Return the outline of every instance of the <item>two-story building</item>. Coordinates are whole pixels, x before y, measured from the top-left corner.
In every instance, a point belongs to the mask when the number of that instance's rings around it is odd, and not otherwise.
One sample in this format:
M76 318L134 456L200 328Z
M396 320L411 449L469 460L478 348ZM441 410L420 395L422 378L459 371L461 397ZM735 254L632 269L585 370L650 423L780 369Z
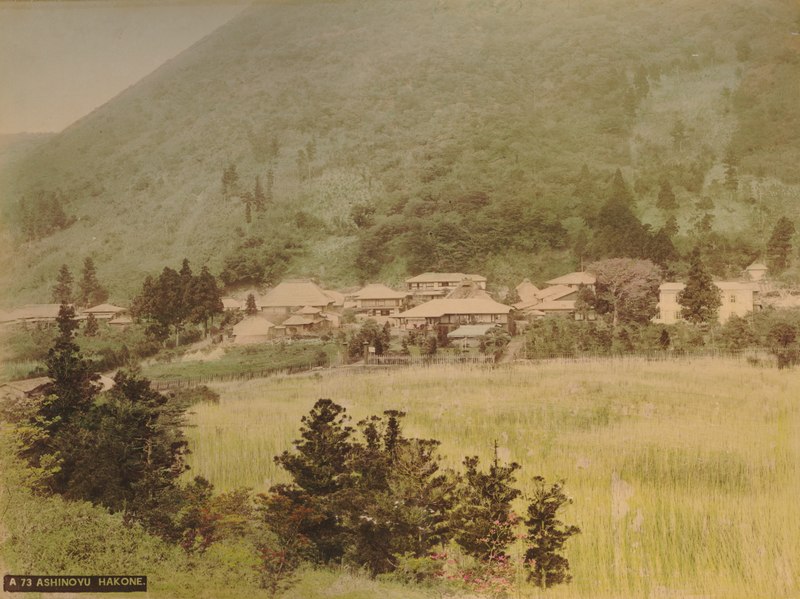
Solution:
M369 316L389 316L398 314L405 309L408 297L410 297L410 293L396 291L383 284L369 284L350 296L355 308L356 313L363 313Z
M455 288L465 281L472 281L481 289L485 290L487 279L481 275L458 273L433 273L429 272L406 279L406 289L413 297L414 303L420 303L445 297Z
M743 316L759 307L758 295L759 286L751 282L729 281L713 282L720 291L722 302L718 312L719 323L725 323L732 315ZM682 319L681 315L682 307L678 301L678 295L685 287L685 283L675 282L663 282L659 288L658 312L653 321L663 324L674 324Z
M432 328L445 327L449 332L463 325L493 324L507 327L509 322L509 314L513 308L488 298L471 298L467 299L435 299L391 317L395 320L400 328Z

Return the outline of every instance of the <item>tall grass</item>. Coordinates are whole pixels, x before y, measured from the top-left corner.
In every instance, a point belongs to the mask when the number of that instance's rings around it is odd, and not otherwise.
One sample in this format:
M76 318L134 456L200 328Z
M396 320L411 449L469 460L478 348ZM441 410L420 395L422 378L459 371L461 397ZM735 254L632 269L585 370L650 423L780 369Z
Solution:
M296 438L300 419L318 397L329 397L346 406L354 420L390 408L407 411L407 434L441 439L444 463L457 467L465 454L488 458L497 439L502 457L522 463L520 485L527 493L533 475L567 479L567 490L575 499L563 516L584 530L567 547L575 581L568 587L547 592L553 596L631 597L796 597L800 592L800 475L797 464L800 453L800 380L797 373L754 368L735 361L701 360L661 363L626 361L571 365L545 364L492 369L473 367L440 367L304 377L289 377L220 386L220 405L196 405L190 431L193 473L205 475L222 490L244 485L260 490L286 479L271 460Z

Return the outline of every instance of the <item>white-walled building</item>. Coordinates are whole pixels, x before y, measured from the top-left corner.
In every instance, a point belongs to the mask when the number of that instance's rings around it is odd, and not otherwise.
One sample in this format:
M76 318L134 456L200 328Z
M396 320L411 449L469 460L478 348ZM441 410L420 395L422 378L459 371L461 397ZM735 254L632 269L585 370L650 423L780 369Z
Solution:
M751 282L727 281L719 281L714 283L720 291L722 303L718 312L719 323L725 323L734 314L741 317L757 308L759 286ZM681 320L681 313L682 307L678 302L678 295L685 287L685 283L675 282L664 282L659 288L658 312L653 321L663 324L673 324Z

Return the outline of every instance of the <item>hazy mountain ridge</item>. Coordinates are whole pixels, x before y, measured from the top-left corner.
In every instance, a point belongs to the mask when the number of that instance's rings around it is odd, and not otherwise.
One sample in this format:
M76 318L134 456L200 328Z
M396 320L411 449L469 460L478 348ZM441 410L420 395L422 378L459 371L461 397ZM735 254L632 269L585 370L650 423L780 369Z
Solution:
M379 214L407 211L409 203L425 197L451 203L478 190L490 198L514 197L553 208L553 217L568 217L576 207L566 200L583 163L599 173L621 166L630 182L650 169L655 157L669 155L669 130L676 118L684 118L693 137L680 152L687 162L712 151L718 160L731 139L747 151L741 167L768 169L762 174L791 178L782 161L765 161L772 149L797 151L796 142L787 137L779 147L761 134L752 148L741 141L740 109L763 70L792 74L797 67L789 33L796 12L789 2L692 2L677 0L656 4L617 1L558 5L548 2L381 2L289 3L255 6L92 113L38 147L0 177L7 216L13 203L38 189L63 189L77 224L48 238L24 244L13 273L12 295L38 299L61 262L77 267L84 255L93 255L101 275L122 298L136 288L144 274L187 257L218 272L224 258L248 235L270 236L293 225L298 207L321 219L295 228L306 249L292 249L293 272L333 277L334 283L355 282L360 274L341 263L352 259L358 232L346 219L351 198L366 195ZM243 190L274 170L274 203L247 225L241 201L221 197L222 169L236 163ZM679 86L693 77L704 97L666 100L665 86ZM647 74L651 92L633 101L629 97L637 68ZM388 245L399 259L379 266L383 273L403 273L403 247ZM256 145L278 138L279 156L266 160ZM297 156L311 145L314 153L303 181ZM781 91L777 100L757 100L794 115ZM694 106L718 105L717 116L685 108ZM748 41L751 56L743 61L735 44ZM788 53L789 60L773 65L771 56ZM729 105L715 95L728 88Z

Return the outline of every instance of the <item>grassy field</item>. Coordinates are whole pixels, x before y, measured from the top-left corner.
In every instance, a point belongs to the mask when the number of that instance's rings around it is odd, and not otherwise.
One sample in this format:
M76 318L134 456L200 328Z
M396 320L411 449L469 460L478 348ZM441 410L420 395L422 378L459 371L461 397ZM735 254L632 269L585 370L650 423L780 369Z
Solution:
M534 475L564 479L574 502L563 516L584 531L567 546L575 581L568 587L548 591L547 596L628 597L797 597L800 593L800 523L798 458L800 454L800 378L799 373L752 367L740 361L700 360L663 363L625 360L568 365L550 364L492 369L445 367L280 378L219 386L221 403L193 407L191 436L193 473L205 475L223 490L245 485L260 490L285 479L271 460L296 438L300 419L318 397L328 397L346 406L354 419L394 407L408 412L407 434L439 438L445 463L457 467L464 455L489 456L495 439L502 457L523 464L519 483L525 491ZM358 597L378 597L380 588L360 590Z

